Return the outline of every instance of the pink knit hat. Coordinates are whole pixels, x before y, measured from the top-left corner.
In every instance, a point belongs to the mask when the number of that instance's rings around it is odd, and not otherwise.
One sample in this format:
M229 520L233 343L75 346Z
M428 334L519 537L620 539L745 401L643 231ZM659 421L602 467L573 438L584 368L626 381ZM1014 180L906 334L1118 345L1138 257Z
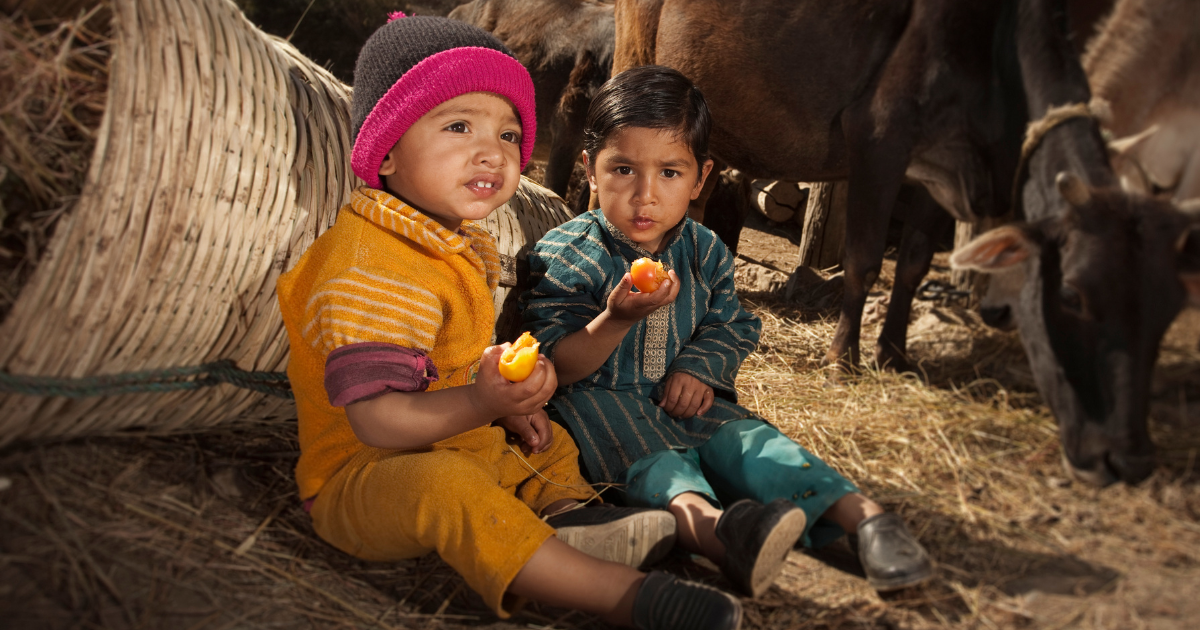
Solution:
M491 92L505 97L515 106L522 125L521 166L522 171L531 157L536 134L534 86L528 72L508 49L489 33L477 27L449 18L417 16L409 17L397 12L369 38L360 52L355 70L352 115L354 145L351 158L352 170L372 188L383 187L377 171L383 160L405 132L422 116L443 102L470 92Z

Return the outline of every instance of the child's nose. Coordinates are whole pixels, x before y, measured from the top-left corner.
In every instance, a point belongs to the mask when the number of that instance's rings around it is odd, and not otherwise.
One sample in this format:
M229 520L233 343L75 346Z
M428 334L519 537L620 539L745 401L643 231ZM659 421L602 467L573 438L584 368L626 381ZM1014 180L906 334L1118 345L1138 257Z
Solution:
M479 163L494 167L498 167L505 164L505 155L503 149L503 141L498 139L481 138L476 148L476 158Z
M642 175L637 178L635 194L637 199L643 204L651 204L656 201L657 193L656 179L652 176Z

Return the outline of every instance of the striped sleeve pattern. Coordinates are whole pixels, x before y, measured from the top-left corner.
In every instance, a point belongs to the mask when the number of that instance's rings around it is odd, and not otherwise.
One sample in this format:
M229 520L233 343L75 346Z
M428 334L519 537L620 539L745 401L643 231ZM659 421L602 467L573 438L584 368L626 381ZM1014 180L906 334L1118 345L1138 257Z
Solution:
M318 286L311 296L305 310L307 323L301 331L302 337L313 347L326 356L338 347L367 342L383 342L429 354L444 320L439 299L434 293L415 281L381 269L352 267Z
M546 234L529 255L531 289L522 294L520 301L524 320L530 331L540 342L543 354L552 358L557 343L570 334L583 328L604 311L609 294L621 279L605 271L610 265L607 251L597 236L593 234L594 224L583 221L584 215Z
M437 370L431 359L422 352L386 343L368 342L342 346L331 352L326 361L324 383L327 395L332 406L343 407L349 404L375 398L388 392L414 392L425 391L430 383L438 379Z
M761 320L741 307L735 291L733 258L727 247L711 231L699 229L695 243L695 259L700 261L700 273L711 289L709 305L698 305L703 315L690 339L683 343L679 351L666 372L683 372L691 375L712 387L731 401L736 401L735 379L740 365L757 347L761 329Z

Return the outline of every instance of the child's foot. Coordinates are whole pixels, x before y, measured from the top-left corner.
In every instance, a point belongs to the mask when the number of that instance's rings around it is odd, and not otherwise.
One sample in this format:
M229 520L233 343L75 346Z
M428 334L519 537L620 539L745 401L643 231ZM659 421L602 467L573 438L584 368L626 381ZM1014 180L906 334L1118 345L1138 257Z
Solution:
M741 605L737 598L711 586L683 580L664 572L654 571L647 575L635 596L632 615L634 626L642 630L737 630L740 626L742 611Z
M674 545L676 533L676 519L669 511L651 509L619 507L603 504L567 510L548 517L545 522L556 529L557 537L569 545L586 554L601 559L620 563L637 568L657 561L664 557Z
M897 514L883 513L865 519L858 526L856 551L871 586L878 591L884 592L914 586L930 579L934 574L928 553L910 533L902 519Z
M716 536L726 546L725 558L721 567L723 573L738 590L752 597L757 597L772 584L782 569L785 559L795 543L803 533L806 523L805 513L786 499L778 499L766 505L750 500L738 501L725 510L716 526Z

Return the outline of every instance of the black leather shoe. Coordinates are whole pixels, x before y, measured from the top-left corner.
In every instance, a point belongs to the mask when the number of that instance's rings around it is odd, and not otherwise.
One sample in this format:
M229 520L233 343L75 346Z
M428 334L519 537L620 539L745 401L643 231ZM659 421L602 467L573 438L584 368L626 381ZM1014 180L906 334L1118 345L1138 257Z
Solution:
M546 523L555 528L557 537L573 547L591 556L628 565L636 568L656 562L665 556L674 545L676 537L676 518L666 510L619 507L604 504L567 510L546 518Z
M655 571L648 574L635 596L632 615L634 626L641 630L739 630L743 609L738 599L731 595L711 586L683 580L663 572Z
M806 523L805 513L786 499L778 499L766 505L745 498L728 507L716 525L716 536L725 545L726 551L721 570L738 591L755 598L772 585L780 572L790 550L803 533Z
M932 563L928 553L910 533L902 519L897 514L883 513L866 519L858 525L856 550L869 582L877 591L885 592L917 585L933 577Z

